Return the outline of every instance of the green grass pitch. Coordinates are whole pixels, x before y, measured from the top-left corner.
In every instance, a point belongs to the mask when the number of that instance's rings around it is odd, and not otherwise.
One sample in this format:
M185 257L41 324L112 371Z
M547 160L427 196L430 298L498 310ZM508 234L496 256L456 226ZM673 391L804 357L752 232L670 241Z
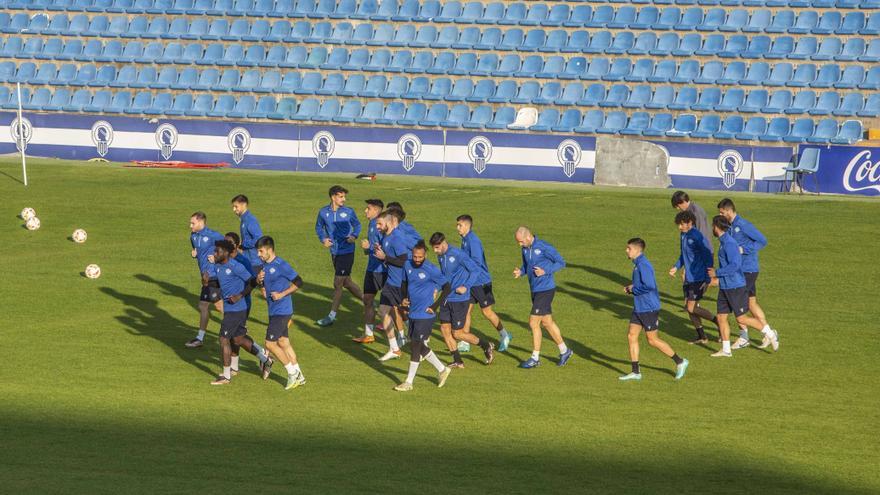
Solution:
M0 256L3 356L0 368L0 493L704 493L880 493L878 437L878 224L880 204L877 200L734 194L739 211L767 234L770 244L762 253L759 298L783 343L777 354L751 347L726 360L710 359L710 349L687 345L692 330L680 308L680 284L665 273L679 253L669 190L612 189L587 186L381 176L375 183L349 176L241 171L182 171L129 169L116 165L30 160L30 187L19 184L19 161L0 159L0 236L5 253ZM349 204L359 211L368 196L400 201L423 236L439 229L455 239L455 216L469 212L486 246L501 316L514 336L511 351L486 368L473 351L443 389L436 389L433 369L423 365L412 393L399 395L390 389L405 376L406 359L381 366L376 357L386 349L385 340L366 348L350 342L361 324L361 305L346 297L337 324L321 329L312 322L327 313L331 282L329 256L314 237L314 218L334 182L350 188ZM242 373L227 387L208 386L218 369L217 320L211 322L206 347L192 351L182 345L195 334L198 280L188 241L188 216L195 210L207 211L209 226L222 232L239 228L228 201L237 193L246 193L265 231L276 238L279 254L292 262L307 283L295 299L296 316L291 336L309 384L286 393L279 378L261 381L252 355L242 354ZM530 371L515 368L529 353L527 282L510 276L520 257L512 233L522 223L557 246L569 265L559 275L555 315L575 356L563 369L555 368L556 348L545 339L543 367ZM673 382L671 360L643 344L643 382L619 383L616 377L629 369L625 332L632 300L620 290L632 271L623 251L627 238L644 236L662 291L661 335L692 364L683 382ZM265 301L256 299L250 333L262 342L266 319ZM43 228L26 231L16 214L26 205L36 209ZM693 198L711 214L724 193L693 191ZM91 281L80 274L89 262L101 265L103 277ZM67 239L76 227L88 230L88 242L78 246ZM480 315L474 331L497 337ZM359 256L354 269L359 283L366 260Z

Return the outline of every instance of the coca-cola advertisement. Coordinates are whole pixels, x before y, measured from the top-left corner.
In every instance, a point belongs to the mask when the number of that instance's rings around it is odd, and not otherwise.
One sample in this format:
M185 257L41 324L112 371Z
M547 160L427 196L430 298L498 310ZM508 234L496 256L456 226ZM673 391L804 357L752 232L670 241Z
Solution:
M823 146L807 145L799 147L798 158L802 155L805 149L814 148L819 150L819 166L817 174L819 192L824 193L876 196L880 195L880 147L852 146ZM812 179L804 180L804 189L811 192L815 192L816 185Z

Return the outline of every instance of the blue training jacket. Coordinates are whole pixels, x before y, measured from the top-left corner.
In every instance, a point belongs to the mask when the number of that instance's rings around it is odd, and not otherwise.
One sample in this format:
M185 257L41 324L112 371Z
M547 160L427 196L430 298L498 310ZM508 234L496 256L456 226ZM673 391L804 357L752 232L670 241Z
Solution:
M545 241L535 236L531 247L522 247L522 253L523 263L520 269L524 275L527 275L532 293L550 290L556 288L554 274L566 266L563 258L554 247ZM545 271L544 275L539 277L534 274L534 267L540 267Z
M339 255L353 253L355 248L354 244L347 241L348 236L356 238L360 235L361 225L359 220L353 209L343 206L334 211L331 205L327 205L318 212L315 227L315 231L319 241L323 242L328 237L333 243L330 248L331 255Z
M373 219L369 221L367 237L369 244L369 249L364 250L368 257L367 272L385 272L385 266L382 260L375 257L375 245L380 244L381 246L384 235L379 230L377 226L377 219Z
M200 273L209 272L209 278L216 278L213 264L208 261L208 256L213 255L216 241L224 240L225 238L221 233L206 227L201 230L191 234L190 238L192 247L195 248L197 253L196 258Z
M713 254L705 238L697 228L693 227L688 232L680 234L680 249L681 253L675 265L676 268L685 268L685 278L686 282L691 283L708 281L709 277L707 273L707 269L713 266Z
M451 285L451 292L447 298L447 302L465 302L470 300L470 289L475 285L481 272L480 266L469 256L462 250L450 245L446 253L437 257L442 272L449 281ZM463 286L468 289L464 294L460 294L455 290Z
M634 266L632 276L632 293L634 297L634 310L636 313L660 311L660 302L659 295L654 268L644 254L640 254L633 262Z
M461 249L467 253L472 259L480 265L481 273L477 281L477 285L485 285L491 283L491 277L487 263L484 249L480 238L471 230L468 234L462 237L461 245Z
M768 242L766 238L753 224L746 220L738 214L731 223L731 227L729 231L733 236L739 246L742 247L743 260L742 265L742 271L748 273L754 273L759 271L758 252L762 249L767 246Z
M240 218L240 228L241 246L243 251L251 266L258 266L263 263L259 258L256 247L256 242L263 234L260 223L252 213L248 210Z
M718 253L718 259L719 267L716 271L716 275L719 280L719 287L722 289L735 289L740 287L744 287L746 283L742 268L742 261L743 257L739 251L739 246L735 240L728 231L723 234L719 238L720 247Z

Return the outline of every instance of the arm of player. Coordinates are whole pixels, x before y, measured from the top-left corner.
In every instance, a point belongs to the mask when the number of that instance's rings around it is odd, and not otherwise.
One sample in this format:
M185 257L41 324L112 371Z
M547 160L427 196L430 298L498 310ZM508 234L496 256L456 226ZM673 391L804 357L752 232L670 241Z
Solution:
M361 224L359 219L356 214L352 214L350 222L351 224L351 232L350 237L357 239L361 231Z
M732 250L725 250L725 260L727 261L726 266L714 270L716 277L730 276L741 270L742 260L742 254L736 249Z
M244 235L242 239L242 247L247 250L254 249L257 240L261 238L263 234L261 227L259 223L256 219L252 217L252 220L248 223L247 227L247 231L249 235L248 239L249 240L245 241Z
M315 231L318 238L320 242L325 244L330 239L329 231L323 218L320 211L319 212L316 219L315 227Z
M430 312L436 314L442 301L446 300L446 299L452 291L451 285L449 282L445 282L442 287L441 291L439 295L433 304L428 308Z
M294 293L300 289L303 284L303 280L298 274L291 282L290 286L286 290L278 292L272 292L271 295L273 301L277 301Z
M557 272L565 267L565 262L563 258L557 250L553 246L547 245L547 248L545 250L545 256L552 262L549 266L545 268L545 272L552 274Z
M741 227L741 231L752 241L743 245L743 254L752 254L757 252L767 246L768 242L766 237L752 224L744 221Z
M640 266L637 271L638 276L634 281L631 289L632 295L640 295L648 293L652 291L657 290L657 286L654 274L650 271Z
M460 261L468 273L468 276L463 285L468 289L476 285L481 273L481 268L474 259L466 254L465 253ZM459 288L460 287L455 287L457 293ZM465 292L459 292L463 294Z
M386 255L384 259L387 264L397 267L403 267L408 258L408 254L403 254L396 257L391 257Z

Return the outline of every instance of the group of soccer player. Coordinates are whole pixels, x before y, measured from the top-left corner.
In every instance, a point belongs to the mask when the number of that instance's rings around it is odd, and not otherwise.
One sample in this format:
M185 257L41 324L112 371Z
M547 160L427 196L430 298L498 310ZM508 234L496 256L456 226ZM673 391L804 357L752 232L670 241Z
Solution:
M259 222L248 209L249 201L245 195L238 195L231 200L233 212L240 218L240 233L230 232L224 235L207 227L207 217L201 210L191 215L190 221L192 257L196 259L199 268L202 286L199 305L200 318L198 335L186 343L187 348L202 347L212 305L223 314L219 334L221 350L222 371L211 385L227 385L239 371L239 349L243 348L259 360L262 379L269 378L274 361L270 354L283 364L287 373L286 389L296 388L306 383L290 341L288 333L293 312L292 294L302 287L302 279L289 263L276 255L274 238L264 235ZM251 292L258 286L266 299L269 319L263 348L248 335L247 323L252 305Z
M453 369L465 367L461 356L472 344L481 348L487 366L495 360L495 352L506 352L512 338L496 312L492 281L482 242L473 230L474 218L467 214L458 215L455 224L461 247L453 246L443 232L435 232L425 240L408 220L402 204L367 198L363 214L369 223L365 238L358 243L362 228L356 211L346 205L348 191L337 184L329 189L329 204L319 210L314 228L319 242L329 250L334 272L332 301L328 315L315 322L323 328L334 324L345 290L363 304L363 334L352 340L365 346L376 342L376 333L385 333L389 350L378 359L384 362L402 357L402 347L409 343L410 361L407 377L393 389L410 392L421 361L426 361L438 371L438 386L443 387ZM190 217L192 252L201 272L200 323L198 335L186 344L189 348L202 346L212 304L223 313L220 336L223 371L211 384L226 385L238 371L240 347L259 358L262 379L268 379L275 357L288 372L287 389L306 383L288 336L293 310L292 296L304 283L292 266L275 254L275 240L263 234L260 224L248 209L248 198L240 194L232 199L233 212L240 218L240 233L220 234L207 227L205 214L199 211ZM680 232L680 255L668 274L674 278L681 271L685 308L697 334L692 344L708 344L703 320L717 325L722 346L712 357L732 357L732 351L749 346L748 326L763 332L762 348L779 349L778 333L770 327L757 300L758 252L768 244L765 236L737 213L732 199L722 199L710 226L705 212L682 191L676 191L671 204L679 211L674 220ZM565 366L573 355L552 315L552 303L556 290L554 274L565 267L565 260L551 244L521 225L513 234L522 252L522 265L513 270L513 276L529 280L532 304L528 322L532 335L532 354L518 366L527 370L539 366L544 329L560 350L557 366ZM632 370L619 380L640 380L639 337L644 330L649 344L671 358L675 365L675 379L683 379L689 364L659 337L660 295L653 267L645 255L646 242L638 237L628 240L625 253L633 263L632 283L622 289L634 299L628 334ZM246 326L252 303L251 291L259 286L267 301L269 318L264 347L252 341ZM498 332L498 345L470 331L474 305ZM445 364L428 345L436 321L453 362ZM362 288L351 278L357 251L368 258ZM719 286L716 315L699 303L710 286ZM733 313L740 328L740 336L731 347L728 316ZM718 267L714 268L712 236L719 238ZM436 265L428 260L428 245L438 261Z

